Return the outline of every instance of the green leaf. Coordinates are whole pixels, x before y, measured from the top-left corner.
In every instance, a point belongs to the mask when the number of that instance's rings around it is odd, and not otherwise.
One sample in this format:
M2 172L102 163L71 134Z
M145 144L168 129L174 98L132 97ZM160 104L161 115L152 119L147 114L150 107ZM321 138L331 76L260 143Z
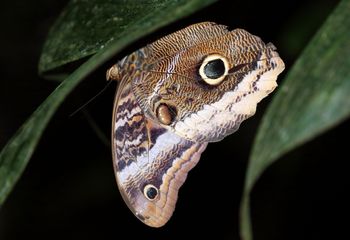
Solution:
M350 100L349 96L350 88L350 20L349 16L350 8L350 0L343 0L332 13L311 41L288 74L264 116L255 140L248 167L241 206L241 235L243 239L248 240L252 239L252 229L249 208L250 194L256 181L262 174L266 168L287 152L314 138L350 116Z
M171 0L147 0L143 1L137 0L106 0L102 1L98 0L71 0L52 28L45 43L39 65L39 73L41 74L66 64L83 58L91 55L99 51L111 42L120 39L127 39L130 32L149 32L148 29L154 29L170 22L165 19L171 17L174 19L187 15L197 9L215 1L211 0L200 1L196 0L189 1L179 0L175 1Z
M42 134L52 116L66 97L85 77L104 62L109 59L130 43L158 28L189 14L210 3L215 0L208 0L144 1L142 12L139 8L134 15L133 10L140 1L134 1L110 0L105 2L110 4L103 4L101 0L77 1L73 0L68 6L51 32L50 39L46 45L41 62L40 68L42 72L96 52L91 58L65 79L37 109L10 140L0 153L0 204L1 206L21 175L37 145ZM118 20L107 23L103 18L103 11L110 12L109 8L113 8L117 5L115 18L124 20ZM101 25L86 25L94 11L98 12L100 23L106 23ZM113 29L100 31L96 28L108 28L113 26ZM84 38L94 35L94 39L90 40ZM84 41L83 45L74 42ZM79 30L80 35L75 33L80 28L84 28ZM100 33L102 40L98 41ZM74 52L65 54L68 50ZM85 21L85 25L78 25ZM89 30L92 34L87 34Z

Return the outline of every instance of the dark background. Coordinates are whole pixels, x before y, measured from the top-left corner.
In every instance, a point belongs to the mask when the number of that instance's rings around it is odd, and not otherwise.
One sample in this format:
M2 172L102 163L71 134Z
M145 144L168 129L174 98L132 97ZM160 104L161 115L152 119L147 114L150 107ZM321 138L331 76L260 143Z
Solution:
M160 229L153 229L144 225L133 216L120 197L113 174L110 147L99 140L82 110L72 117L68 116L86 102L105 86L105 71L109 65L105 65L95 72L74 91L61 107L47 128L24 174L0 211L0 239L74 239L121 238L170 239L214 237L218 239L238 239L238 210L249 153L258 124L271 97L259 105L256 116L246 121L238 132L215 144L210 144L196 168L192 170L180 193L176 211L167 225ZM347 121L305 145L293 151L271 166L255 187L252 199L252 215L255 239L344 239L348 234L349 198L347 193L350 181L348 176L349 162L348 140L350 125ZM1 52L0 77L0 148L4 145L24 121L57 85L55 82L44 80L37 75L37 65L41 49L49 28L68 1L35 1L13 0L3 2L0 11L1 34L0 41ZM187 18L162 29L130 46L122 54L126 54L159 37L193 23L203 21L215 21L235 28L239 27L259 36L264 40L274 42L286 63L287 71L338 1L331 0L311 1L227 1L219 2ZM109 138L109 134L115 85L111 86L85 109ZM279 81L283 81L284 73Z

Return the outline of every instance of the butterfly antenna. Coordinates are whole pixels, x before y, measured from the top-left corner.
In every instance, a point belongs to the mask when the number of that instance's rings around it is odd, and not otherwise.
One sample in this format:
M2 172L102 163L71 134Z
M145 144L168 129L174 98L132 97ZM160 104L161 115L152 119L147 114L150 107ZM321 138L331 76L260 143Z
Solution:
M68 116L71 117L73 116L84 108L94 100L100 95L108 88L112 81L108 81L108 82L103 89L98 92L97 94L84 104L73 112L74 113L72 113Z

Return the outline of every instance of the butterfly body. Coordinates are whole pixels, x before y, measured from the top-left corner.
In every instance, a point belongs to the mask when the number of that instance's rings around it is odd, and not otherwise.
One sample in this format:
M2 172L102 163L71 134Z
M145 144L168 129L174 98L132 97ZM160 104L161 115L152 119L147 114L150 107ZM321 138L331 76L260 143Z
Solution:
M168 221L174 210L178 191L186 178L188 171L195 166L208 143L218 141L237 130L241 122L255 113L257 103L271 92L277 86L276 81L278 74L285 68L273 45L263 43L261 39L241 29L229 31L224 26L206 22L193 25L165 37L129 55L107 71L107 78L120 80L114 107L112 135L112 152L117 182L121 193L126 203L136 216L149 226L160 227Z

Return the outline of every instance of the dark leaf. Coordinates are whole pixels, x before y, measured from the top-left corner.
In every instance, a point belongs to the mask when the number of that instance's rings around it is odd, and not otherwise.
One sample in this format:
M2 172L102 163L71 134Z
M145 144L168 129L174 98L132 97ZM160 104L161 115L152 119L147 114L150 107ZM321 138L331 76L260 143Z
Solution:
M332 13L308 45L288 74L264 116L253 146L247 171L241 209L241 234L244 240L252 239L252 230L249 209L249 197L255 183L265 170L269 166L284 154L289 151L314 138L350 116L350 100L349 96L350 88L350 20L349 16L350 8L350 0L343 0Z

